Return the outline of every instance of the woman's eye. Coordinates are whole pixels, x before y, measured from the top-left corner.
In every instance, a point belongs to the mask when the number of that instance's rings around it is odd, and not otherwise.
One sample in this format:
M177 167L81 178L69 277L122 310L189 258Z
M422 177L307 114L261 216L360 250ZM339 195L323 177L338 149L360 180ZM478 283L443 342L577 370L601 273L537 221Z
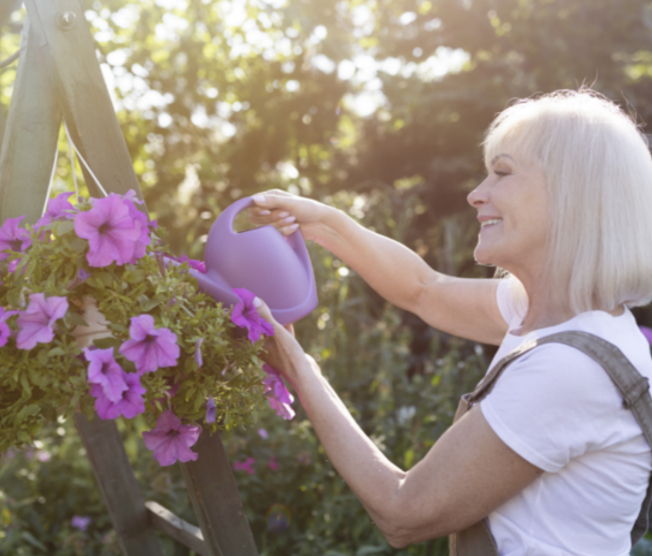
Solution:
M494 170L494 172L497 176L502 177L509 175L509 172L501 170Z

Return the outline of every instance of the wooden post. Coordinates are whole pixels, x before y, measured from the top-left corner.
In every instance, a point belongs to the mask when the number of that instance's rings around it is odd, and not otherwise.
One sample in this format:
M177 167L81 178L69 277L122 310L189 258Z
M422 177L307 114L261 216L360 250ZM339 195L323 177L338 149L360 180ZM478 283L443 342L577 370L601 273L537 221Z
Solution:
M215 556L257 556L257 551L248 522L243 512L241 500L225 450L218 432L211 435L208 430L204 429L194 449L199 455L197 461L180 464L194 510L206 543Z
M73 141L105 189L121 194L133 189L142 200L141 193L128 150L97 60L93 39L80 0L24 0L41 48L47 70L59 105ZM84 176L92 196L103 196L92 178L84 168Z
M6 219L27 215L26 221L34 223L41 215L54 160L61 120L61 116L55 95L39 52L37 41L33 28L28 19L24 28L21 43L23 49L20 56L18 70L0 154L0 223Z
M77 428L96 476L102 495L107 507L124 556L163 556L140 491L125 451L122 439L113 421L103 421L97 417L91 422L81 413L76 413L74 417Z

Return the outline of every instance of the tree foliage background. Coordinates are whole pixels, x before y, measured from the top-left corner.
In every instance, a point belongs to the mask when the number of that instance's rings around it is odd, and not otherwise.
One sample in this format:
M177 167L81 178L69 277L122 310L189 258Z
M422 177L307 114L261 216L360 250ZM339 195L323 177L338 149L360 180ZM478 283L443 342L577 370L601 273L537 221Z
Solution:
M642 123L652 121L652 2L635 0L221 0L85 0L85 12L96 39L98 54L149 210L168 231L174 250L200 258L207 233L217 213L239 197L275 187L335 204L366 225L407 244L439 271L477 277L492 271L475 266L470 253L477 228L464 197L484 176L480 145L486 126L513 98L588 84L624 106ZM323 250L311 249L320 288L320 308L297 327L302 344L316 357L361 424L394 462L409 469L450 423L455 397L481 376L490 351L434 331L414 317L387 306L349 270ZM235 472L261 553L307 555L446 554L446 541L435 541L395 552L383 540L327 462L301 412L293 424L279 423L266 411L260 418L269 438L245 430L225 439L232 459L256 458L256 475ZM0 460L0 554L97 554L115 549L108 522L73 427L64 422L32 452ZM140 455L137 430L122 430L144 491L193 521L177 469L160 469ZM0 58L6 58L18 48L26 12L14 0L0 3ZM0 72L0 106L7 115L16 64ZM70 189L71 164L64 154L56 171L55 190ZM289 527L280 531L266 520L274 505L281 505ZM71 529L70 520L74 514L94 517L87 532ZM62 477L75 477L69 489L61 493ZM167 554L184 554L182 548L166 543ZM640 310L639 319L649 324L648 310ZM273 456L279 463L277 471L267 465Z

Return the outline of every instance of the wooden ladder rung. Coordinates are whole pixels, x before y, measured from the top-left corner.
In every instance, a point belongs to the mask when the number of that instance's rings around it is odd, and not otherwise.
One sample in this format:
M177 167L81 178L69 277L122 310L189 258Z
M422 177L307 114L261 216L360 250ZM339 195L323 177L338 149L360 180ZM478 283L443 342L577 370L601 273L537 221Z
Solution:
M146 501L145 503L151 523L155 527L202 556L213 556L210 550L205 543L201 529L191 524L184 520L154 501Z

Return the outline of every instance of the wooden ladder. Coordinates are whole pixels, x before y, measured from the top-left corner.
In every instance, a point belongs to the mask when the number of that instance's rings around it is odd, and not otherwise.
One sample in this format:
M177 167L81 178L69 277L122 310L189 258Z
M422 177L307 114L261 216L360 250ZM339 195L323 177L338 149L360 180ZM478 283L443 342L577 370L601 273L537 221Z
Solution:
M40 217L50 179L62 118L65 122L73 141L107 191L123 194L133 188L142 200L142 195L119 124L96 57L94 42L84 15L82 0L24 0L28 12L22 36L18 70L0 153L0 220L25 215L31 224ZM204 430L194 448L199 455L197 461L180 464L199 527L191 525L154 502L144 501L125 451L120 433L113 421L89 420L79 412L74 418L125 556L163 556L154 530L161 530L202 556L257 556L257 551L220 435ZM101 193L92 176L82 168L91 195L99 197Z

